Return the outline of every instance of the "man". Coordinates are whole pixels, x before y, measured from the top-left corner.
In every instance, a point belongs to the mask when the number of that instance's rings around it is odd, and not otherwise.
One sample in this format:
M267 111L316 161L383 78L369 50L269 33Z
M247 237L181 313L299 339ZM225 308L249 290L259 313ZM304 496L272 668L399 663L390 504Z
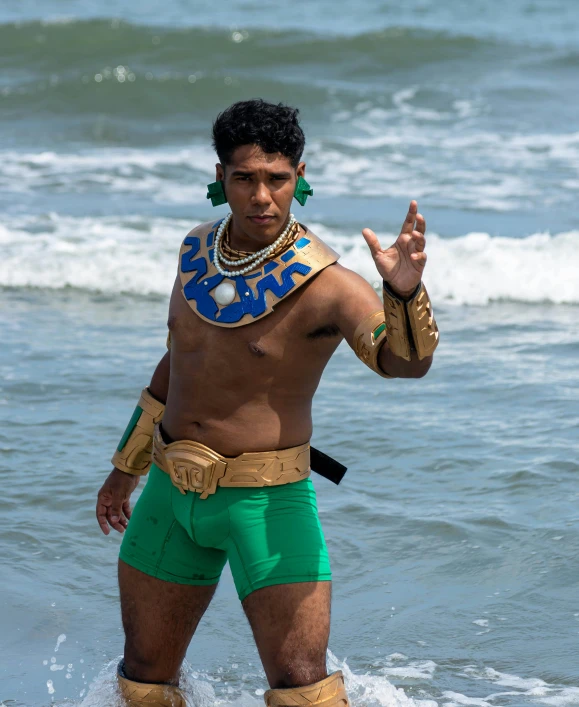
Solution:
M265 696L266 705L349 705L340 671L327 676L326 655L329 634L331 573L310 475L311 402L325 366L343 337L365 363L383 377L421 378L429 369L439 336L421 278L425 263L425 222L412 201L400 235L392 247L383 250L371 229L362 231L384 283L384 303L364 279L337 263L338 255L289 214L294 195L302 204L311 192L301 158L305 142L295 109L256 100L237 103L218 116L213 127L213 143L220 160L208 196L216 204L228 202L232 216L193 229L181 247L178 272L170 302L168 351L161 359L114 456L114 468L98 494L97 518L105 535L111 527L124 534L119 563L119 584L126 643L119 674L120 691L129 705L186 705L178 685L180 666L196 628L212 598L224 564L229 561L239 596L248 617L270 687ZM130 520L129 496L151 466L151 475Z

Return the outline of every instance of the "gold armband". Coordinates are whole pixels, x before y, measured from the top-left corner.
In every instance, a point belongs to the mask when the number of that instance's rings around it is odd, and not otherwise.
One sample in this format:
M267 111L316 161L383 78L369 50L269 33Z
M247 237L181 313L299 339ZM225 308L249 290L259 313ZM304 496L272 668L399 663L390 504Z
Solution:
M386 338L386 326L384 312L383 310L379 310L366 318L359 324L354 333L354 350L359 359L370 368L381 376L387 378L392 377L380 369L378 362L378 357L380 349Z
M111 461L116 468L133 475L147 475L152 462L151 456L154 427L162 418L166 406L154 398L146 387L142 392L137 406L115 452Z
M384 309L386 325L386 336L389 347L393 354L409 361L411 360L411 351L415 349L419 360L431 355L437 347L439 340L439 331L433 316L432 307L426 288L421 282L415 293L409 301L402 301L384 282Z

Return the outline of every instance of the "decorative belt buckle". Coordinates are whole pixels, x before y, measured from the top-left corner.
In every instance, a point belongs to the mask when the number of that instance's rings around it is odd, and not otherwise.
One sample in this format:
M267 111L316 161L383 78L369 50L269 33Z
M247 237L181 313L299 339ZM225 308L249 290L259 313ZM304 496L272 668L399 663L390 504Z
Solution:
M215 493L218 481L224 475L227 464L218 459L212 459L209 455L205 455L201 452L180 452L176 450L167 452L165 456L172 482L184 495L186 491L192 491L201 494L200 498L205 499L209 495Z

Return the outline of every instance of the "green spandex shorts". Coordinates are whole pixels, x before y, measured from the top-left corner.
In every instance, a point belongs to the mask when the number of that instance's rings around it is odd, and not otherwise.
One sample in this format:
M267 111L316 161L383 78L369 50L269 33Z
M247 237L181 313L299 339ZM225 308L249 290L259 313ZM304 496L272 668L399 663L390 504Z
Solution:
M277 584L331 580L329 558L318 516L315 490L310 479L273 487L253 488L218 487L216 493L202 500L196 492L188 492L184 495L173 485L168 475L153 464L146 485L134 509L120 549L120 559L148 575L170 582L193 585L212 585L218 582L225 563L228 559L240 601L257 589Z

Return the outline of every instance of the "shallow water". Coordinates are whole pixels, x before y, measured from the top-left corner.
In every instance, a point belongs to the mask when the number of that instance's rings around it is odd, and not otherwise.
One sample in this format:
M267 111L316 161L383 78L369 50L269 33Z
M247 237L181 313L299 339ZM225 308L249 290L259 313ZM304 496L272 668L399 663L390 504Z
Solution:
M102 537L93 513L96 492L110 468L108 461L142 388L164 350L167 302L180 242L191 226L226 213L208 206L204 194L216 161L209 146L210 120L233 100L258 95L299 105L308 139L306 158L315 196L295 214L343 255L343 262L374 282L377 277L359 230L370 224L385 243L394 238L410 199L417 198L428 223L428 263L425 277L443 335L434 366L422 380L376 380L343 344L329 364L314 403L314 444L350 467L339 489L319 477L314 480L335 576L330 665L343 667L355 707L363 707L579 705L579 670L575 657L579 629L577 472L579 468L579 231L574 207L579 187L577 10L573 0L455 2L361 0L355 12L325 0L287 4L235 0L220 10L189 0L123 2L6 0L0 8L0 396L0 556L2 563L0 622L0 705L103 707L114 704L114 666L123 649L115 570L119 536ZM184 677L196 705L259 705L266 683L228 571L190 649Z
M314 405L315 443L350 467L339 489L319 477L315 481L335 574L332 651L347 668L357 705L391 704L391 684L403 687L408 698L462 704L460 695L485 699L492 704L574 704L579 688L575 649L579 628L575 560L579 547L576 476L579 327L575 307L504 304L481 308L438 307L438 318L444 337L430 374L420 381L376 381L345 346L341 346L325 374ZM3 422L0 449L4 490L0 544L4 570L1 698L28 705L47 705L50 679L55 700L76 699L94 679L101 690L110 690L112 669L101 670L123 650L114 573L119 536L101 537L92 512L96 490L107 471L107 460L138 393L162 352L167 301L64 292L5 290L0 311L0 325L5 334L0 361ZM190 675L209 685L226 703L266 687L228 572L189 652ZM577 689L571 702L564 696L569 688ZM514 693L490 699L490 693Z

